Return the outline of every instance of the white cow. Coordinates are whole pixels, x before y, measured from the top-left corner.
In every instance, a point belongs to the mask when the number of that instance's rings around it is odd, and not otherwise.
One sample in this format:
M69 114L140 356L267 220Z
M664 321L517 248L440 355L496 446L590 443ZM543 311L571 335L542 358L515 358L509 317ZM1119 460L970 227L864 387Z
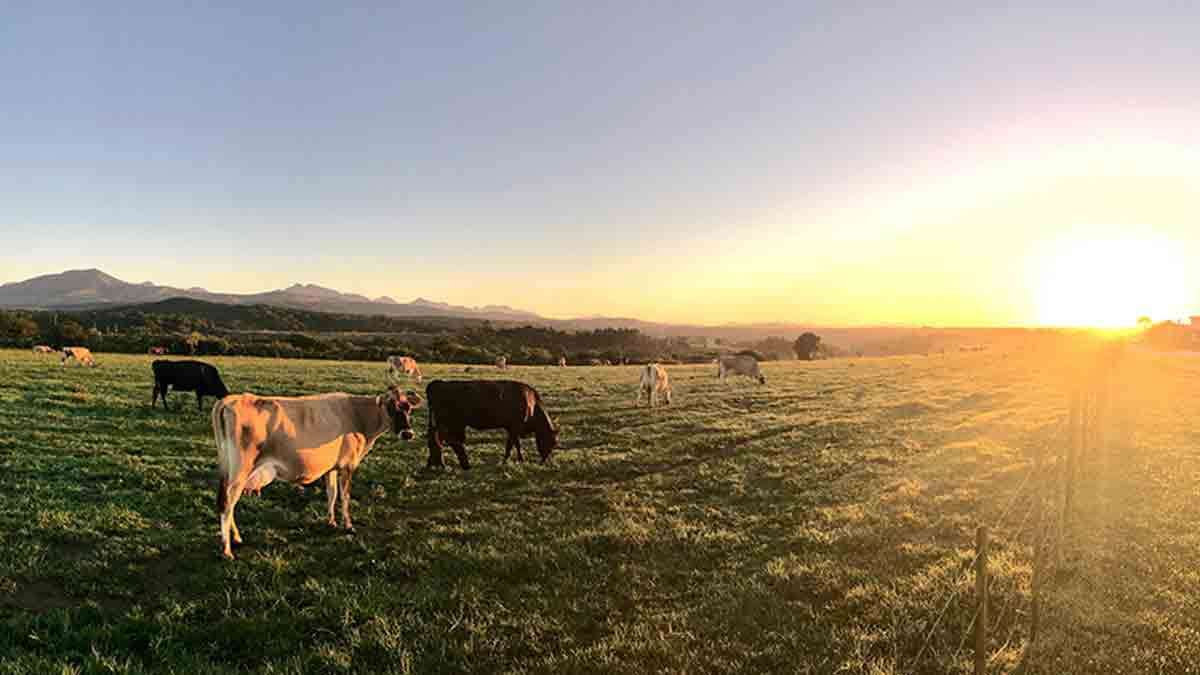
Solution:
M642 367L637 403L640 404L643 392L645 393L649 407L654 407L657 403L660 395L665 397L666 404L671 405L672 390L666 370L656 363L652 363Z
M718 363L719 367L718 376L721 381L725 382L729 374L736 374L757 379L761 384L765 384L765 378L761 373L758 362L753 356L745 355L719 357Z
M389 367L389 375L394 379L399 379L401 374L411 377L415 375L418 382L423 380L422 374L414 358L407 356L396 356L394 355L387 358L387 363Z

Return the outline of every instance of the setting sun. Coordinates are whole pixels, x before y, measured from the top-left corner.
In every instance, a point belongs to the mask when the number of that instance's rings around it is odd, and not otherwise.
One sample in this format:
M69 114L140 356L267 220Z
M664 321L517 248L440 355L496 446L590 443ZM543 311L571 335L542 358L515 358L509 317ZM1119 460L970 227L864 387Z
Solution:
M1119 235L1078 240L1060 244L1057 251L1045 262L1038 288L1038 304L1039 320L1043 325L1111 328L1132 326L1140 316L1148 316L1155 320L1176 319L1188 313L1185 263L1177 248L1168 240L1148 236Z

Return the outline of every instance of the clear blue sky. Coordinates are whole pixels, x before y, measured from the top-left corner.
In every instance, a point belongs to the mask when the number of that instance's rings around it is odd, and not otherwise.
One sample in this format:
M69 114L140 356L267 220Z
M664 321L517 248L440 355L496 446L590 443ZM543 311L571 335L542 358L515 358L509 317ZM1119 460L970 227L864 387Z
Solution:
M0 283L75 267L97 267L125 279L242 292L305 282L406 300L419 295L465 304L505 303L553 315L634 314L660 319L1013 323L1034 320L1036 291L995 298L1005 270L1024 269L1048 228L1135 227L1196 253L1197 129L1200 124L1200 12L1193 3L895 3L709 3L186 3L16 2L0 4ZM1031 213L1069 214L1050 223Z

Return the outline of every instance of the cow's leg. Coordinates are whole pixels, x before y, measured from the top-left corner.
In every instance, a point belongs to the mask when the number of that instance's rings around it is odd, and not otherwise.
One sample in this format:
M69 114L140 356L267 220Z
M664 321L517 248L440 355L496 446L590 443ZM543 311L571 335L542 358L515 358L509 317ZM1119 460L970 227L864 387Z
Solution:
M240 532L237 531L234 515L234 509L244 490L245 486L244 480L237 480L226 485L225 507L220 515L220 531L223 553L224 557L231 560L234 558L231 547L230 536L234 533L235 541L240 544L241 540Z
M153 388L152 397L152 408L155 407L159 393L159 385L157 381L156 381ZM165 406L165 400L164 402L164 408Z
M442 445L441 436L446 432L436 427L429 427L427 435L427 444L429 451L427 463L427 468L440 468L444 467L444 462L442 456Z
M329 471L326 475L326 485L328 513L328 524L332 527L336 527L335 512L335 504L338 492L338 471L335 469Z
M521 447L520 436L514 433L513 436L513 442L516 449L517 457L517 461L523 463L524 460Z
M230 525L233 543L240 545L244 542L243 541L236 523L235 513L231 512L230 515Z
M462 440L456 440L452 445L458 460L460 467L464 470L469 469L469 462L464 443Z
M453 430L449 436L450 443L457 457L460 468L465 470L469 469L469 462L465 447L465 427Z
M203 410L202 406L202 402L203 396L198 389L196 393L197 399L197 410Z
M511 451L513 447L514 443L514 434L510 431L506 439L505 453L503 458L502 463L507 463L509 459Z
M348 531L355 531L350 516L349 508L350 500L350 493L352 474L353 470L348 467L338 472L343 527Z
M671 400L672 390L668 387L665 391L665 401L667 405L671 405Z

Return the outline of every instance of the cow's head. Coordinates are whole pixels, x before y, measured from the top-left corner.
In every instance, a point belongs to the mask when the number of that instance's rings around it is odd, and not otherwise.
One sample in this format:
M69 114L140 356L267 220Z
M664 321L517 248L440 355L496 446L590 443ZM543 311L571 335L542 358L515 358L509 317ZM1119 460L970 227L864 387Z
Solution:
M402 391L396 386L390 386L387 394L382 399L383 405L391 420L393 433L400 436L405 440L410 440L414 438L411 422L411 411L423 405L423 398L416 392L411 390L406 392Z
M559 431L557 427L545 412L539 404L535 410L535 419L541 419L535 430L535 438L538 451L542 461L547 461L554 450L559 447L558 437Z

